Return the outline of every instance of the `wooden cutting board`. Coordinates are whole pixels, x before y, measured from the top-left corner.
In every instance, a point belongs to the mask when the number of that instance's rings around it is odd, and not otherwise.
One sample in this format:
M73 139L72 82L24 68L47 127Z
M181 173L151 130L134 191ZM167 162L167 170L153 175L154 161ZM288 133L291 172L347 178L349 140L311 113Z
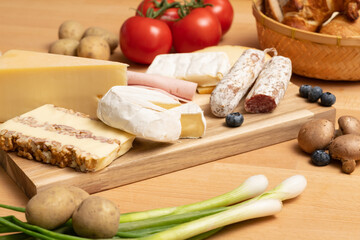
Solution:
M271 145L296 138L300 126L309 120L315 118L325 118L335 122L335 109L331 107L323 107L316 103L308 103L305 99L298 97L298 89L296 85L290 84L285 97L273 113L265 114L245 114L241 102L236 110L243 113L245 120L242 126L237 128L227 128L223 118L216 118L211 114L209 104L209 95L197 95L194 100L201 106L204 111L207 122L207 128L205 136L200 139L182 139L175 143L158 143L136 138L132 149L127 153L113 162L109 167L94 173L87 173L77 172L70 168L62 168L21 158L12 153L6 153L0 150L0 163L7 173L30 198L39 190L56 184L71 185L80 187L91 193L93 193L138 181L182 169Z

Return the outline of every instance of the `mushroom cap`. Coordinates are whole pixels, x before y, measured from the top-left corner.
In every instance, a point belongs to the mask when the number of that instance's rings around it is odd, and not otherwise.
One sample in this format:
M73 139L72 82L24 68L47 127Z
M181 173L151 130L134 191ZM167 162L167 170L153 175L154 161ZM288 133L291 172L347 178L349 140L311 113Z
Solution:
M330 121L326 119L315 119L305 123L300 129L298 134L297 141L298 139L298 144L302 150L308 153L314 152L315 150L326 149L335 136L335 128L334 124Z
M330 156L334 159L345 161L353 160L355 161L360 160L360 135L352 134L346 134L335 138L329 146L329 150Z
M356 134L360 134L360 121L356 118L352 116L343 116L338 119L338 123L342 134L352 134L350 133Z

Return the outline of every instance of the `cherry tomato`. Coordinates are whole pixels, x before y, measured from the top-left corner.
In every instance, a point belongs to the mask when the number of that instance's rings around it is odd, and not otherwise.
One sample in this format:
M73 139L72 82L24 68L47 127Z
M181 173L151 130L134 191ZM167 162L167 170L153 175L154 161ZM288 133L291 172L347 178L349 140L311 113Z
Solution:
M178 10L177 8L170 8L166 10L158 17L156 18L167 23L169 27L171 27L175 20L179 19ZM136 12L136 16L141 16L141 14L144 16L146 16L146 14L149 8L151 8L155 10L153 11L157 11L160 9L155 7L154 0L148 0L143 0L139 5ZM173 0L167 0L168 3L172 3L175 1ZM162 1L160 0L155 0L156 1L160 3Z
M173 39L173 43L174 49L178 52L190 52L204 48L209 46L213 46L218 44L220 40L221 36L221 26L216 16L211 12L204 8L197 8L192 10L189 14L182 19L174 23L172 27Z
M164 54L169 53L172 45L172 38L171 31L167 24L159 20L155 19L137 16L133 16L125 21L122 26L120 30L120 47L124 55L129 59L135 62L145 64L150 64L153 60L158 54Z
M180 18L178 14L178 9L176 8L169 8L171 9L167 9L159 18L162 22L163 21L168 24L169 27L172 28L172 26L175 22L177 20Z
M212 4L212 6L208 6L205 8L213 12L217 17L221 25L222 33L223 35L228 31L231 26L233 19L233 17L234 13L233 8L229 0L204 0L205 5L206 4Z

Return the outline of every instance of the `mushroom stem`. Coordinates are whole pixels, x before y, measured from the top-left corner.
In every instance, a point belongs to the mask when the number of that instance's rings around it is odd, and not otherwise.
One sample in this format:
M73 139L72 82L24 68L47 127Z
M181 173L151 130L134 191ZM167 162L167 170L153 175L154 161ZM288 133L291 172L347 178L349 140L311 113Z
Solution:
M342 160L342 171L345 173L349 174L351 173L355 170L356 164L355 160Z

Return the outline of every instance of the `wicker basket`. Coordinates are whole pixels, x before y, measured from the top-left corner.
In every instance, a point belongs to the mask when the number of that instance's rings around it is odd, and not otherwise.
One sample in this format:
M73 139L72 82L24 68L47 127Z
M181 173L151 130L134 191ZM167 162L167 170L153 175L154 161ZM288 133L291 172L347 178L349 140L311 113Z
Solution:
M262 9L263 0L253 0L253 15L255 16L259 42L262 49L273 47L277 49L279 55L288 57L292 60L293 72L299 75L314 78L329 80L360 81L360 37L346 38L304 31L287 26L272 19L263 14Z

